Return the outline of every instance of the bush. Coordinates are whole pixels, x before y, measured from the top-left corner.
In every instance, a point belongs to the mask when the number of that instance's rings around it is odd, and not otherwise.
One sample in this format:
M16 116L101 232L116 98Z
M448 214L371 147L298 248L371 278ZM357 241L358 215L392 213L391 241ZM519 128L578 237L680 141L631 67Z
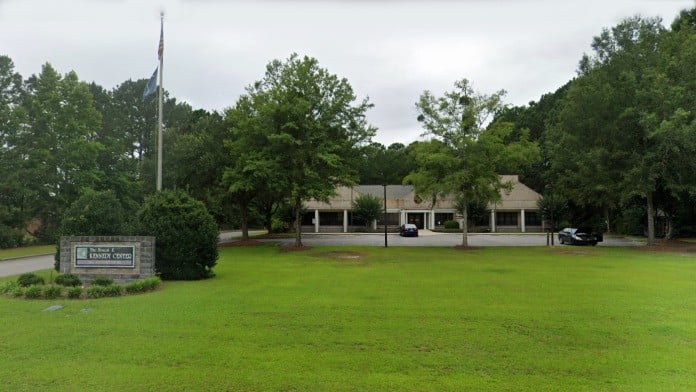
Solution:
M22 297L24 296L25 288L21 286L16 286L12 291L12 296L16 297L17 298Z
M148 278L144 280L134 282L129 284L125 286L125 291L129 293L138 293L142 292L151 291L155 289L159 286L161 282L160 278L156 277L151 277L153 278Z
M18 283L15 281L7 281L1 284L0 285L0 294L6 294L11 293L18 287L19 287Z
M273 217L271 223L271 233L282 233L287 232L288 227L287 229L286 223L285 223L280 219L279 218Z
M67 292L68 299L69 298L76 299L80 297L82 293L82 288L80 287L74 286L76 287L68 287Z
M24 287L28 287L34 285L43 285L45 282L43 278L33 273L24 273L18 277L17 282L20 286Z
M352 211L354 222L363 225L369 226L372 221L377 219L384 213L383 204L383 199L369 194L362 194L355 199L352 204Z
M94 285L87 288L87 296L90 298L101 298L105 296L105 286Z
M104 286L104 288L103 292L105 296L112 297L121 296L123 292L123 287L117 284L111 284L107 286Z
M69 287L81 286L82 282L78 276L71 274L62 274L64 275L60 275L55 278L55 283L62 286Z
M103 276L98 276L93 279L91 283L92 285L103 286L109 286L113 284L114 284L114 280L111 278Z
M32 299L40 298L42 294L43 290L42 286L36 285L32 285L28 287L27 287L24 293L25 298Z
M447 229L460 229L460 227L459 222L453 220L449 220L444 222L444 228Z
M57 298L61 296L62 292L61 286L53 285L48 285L50 286L46 286L43 290L44 297L48 299L52 299Z
M23 231L18 229L11 228L0 224L0 248L13 248L23 246L25 242L25 237Z
M202 203L194 199L183 191L164 190L149 197L138 214L140 235L150 235L156 237L156 270L163 280L192 280L208 278L213 276L212 268L216 265L218 256L218 230L214 220Z

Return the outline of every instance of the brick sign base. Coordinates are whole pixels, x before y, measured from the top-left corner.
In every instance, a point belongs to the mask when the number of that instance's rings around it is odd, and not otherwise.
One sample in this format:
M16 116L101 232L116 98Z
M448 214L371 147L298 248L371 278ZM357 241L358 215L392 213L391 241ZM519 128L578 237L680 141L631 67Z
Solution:
M101 276L108 277L121 284L125 284L151 277L155 275L155 237L149 236L71 236L61 238L60 249L60 274L75 274L84 282L88 284L96 277Z

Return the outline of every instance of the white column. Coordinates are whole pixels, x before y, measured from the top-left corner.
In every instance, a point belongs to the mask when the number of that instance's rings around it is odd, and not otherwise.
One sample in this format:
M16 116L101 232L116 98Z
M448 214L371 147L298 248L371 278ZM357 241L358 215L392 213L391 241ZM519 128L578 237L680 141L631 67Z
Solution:
M521 220L520 218L521 226L521 230L523 233L526 232L525 212L525 211L523 208L520 213Z
M377 221L376 219L372 221L372 229L375 230L377 229Z
M318 233L319 231L320 222L319 221L319 211L315 209L315 217L314 221L315 225L315 233Z
M403 224L407 223L407 219L405 210L401 210L400 217L400 225Z
M491 212L490 218L490 222L491 232L496 232L496 214L494 209L492 209Z
M433 208L430 213L430 230L435 229L435 211Z
M344 233L347 233L348 231L348 212L349 211L345 210L343 212L343 229Z

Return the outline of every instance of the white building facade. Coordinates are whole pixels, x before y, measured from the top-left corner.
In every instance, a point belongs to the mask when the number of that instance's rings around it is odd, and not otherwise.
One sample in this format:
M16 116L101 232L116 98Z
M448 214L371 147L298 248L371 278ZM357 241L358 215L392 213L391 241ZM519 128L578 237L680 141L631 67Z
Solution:
M537 232L543 230L541 217L537 205L539 194L520 182L517 175L502 175L502 182L511 184L510 191L501 191L501 201L488 205L487 221L470 222L471 231L509 232ZM424 200L416 194L413 187L409 185L386 185L386 205L387 209L386 224L393 229L405 223L414 223L421 229L433 230L444 227L444 222L452 220L459 221L461 228L462 218L456 211L454 197L444 198L433 203L432 200ZM303 215L302 228L304 232L346 232L363 230L365 226L353 224L351 211L354 200L361 195L368 194L384 200L385 187L381 185L360 185L352 187L340 187L336 189L336 195L330 199L328 203L313 200L304 204L307 212ZM385 216L371 223L372 229L385 224Z

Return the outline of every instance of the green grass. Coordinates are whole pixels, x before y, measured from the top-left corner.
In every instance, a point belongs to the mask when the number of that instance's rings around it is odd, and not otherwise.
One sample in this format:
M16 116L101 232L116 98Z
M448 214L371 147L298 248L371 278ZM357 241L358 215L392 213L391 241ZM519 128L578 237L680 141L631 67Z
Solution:
M32 256L46 254L52 254L56 252L56 245L42 245L40 246L34 246L24 247L5 249L0 249L0 262L6 259L28 256Z
M83 301L47 301L0 298L0 390L10 390L249 391L464 391L696 391L696 260L693 256L607 248L488 248L468 251L440 248L316 248L308 252L281 253L274 247L222 248L216 279L194 282L165 282L162 289L150 294ZM363 254L360 259L336 259L330 254L350 250ZM60 302L65 309L44 313L46 307Z

